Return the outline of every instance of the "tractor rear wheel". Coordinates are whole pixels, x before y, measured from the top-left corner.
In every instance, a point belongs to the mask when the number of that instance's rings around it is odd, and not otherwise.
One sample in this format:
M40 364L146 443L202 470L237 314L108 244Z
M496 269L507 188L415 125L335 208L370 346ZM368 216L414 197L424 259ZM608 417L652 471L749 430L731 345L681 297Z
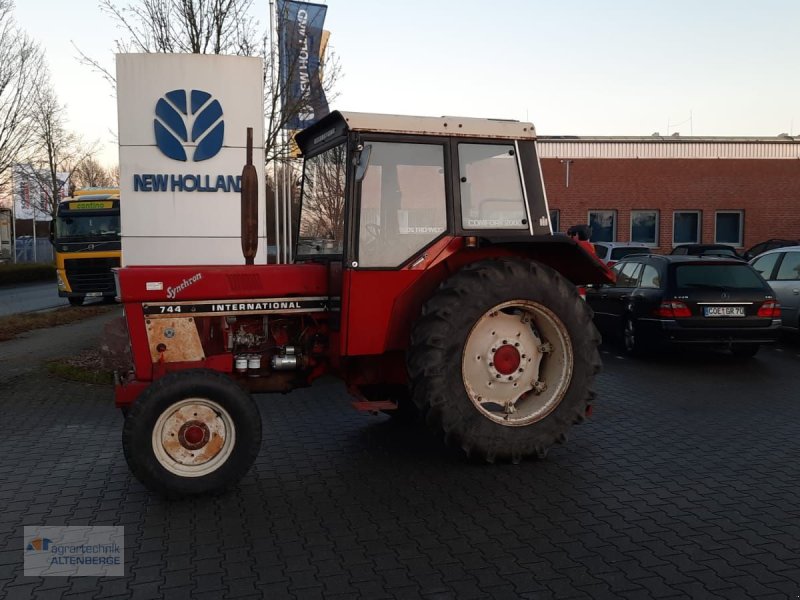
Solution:
M481 261L465 267L444 282L425 306L412 332L408 363L414 401L430 425L441 432L448 443L461 447L467 454L493 462L498 459L516 462L529 455L544 457L551 445L565 441L567 429L584 418L594 395L592 384L601 364L597 347L600 337L592 322L592 313L573 285L549 267L519 258Z
M249 394L223 374L208 370L188 370L167 375L153 383L133 404L125 420L123 431L123 450L130 469L139 481L152 491L171 497L218 492L235 483L246 473L258 455L261 441L261 421L258 409Z

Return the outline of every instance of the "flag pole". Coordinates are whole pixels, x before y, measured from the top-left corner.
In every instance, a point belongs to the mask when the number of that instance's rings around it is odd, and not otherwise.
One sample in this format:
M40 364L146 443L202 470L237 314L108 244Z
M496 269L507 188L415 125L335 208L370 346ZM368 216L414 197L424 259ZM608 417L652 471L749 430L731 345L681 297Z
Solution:
M269 0L270 12L270 59L271 83L273 96L273 106L276 113L271 116L273 127L280 122L280 84L276 75L277 47L277 26L275 6L275 0ZM276 264L281 264L281 229L280 208L278 188L278 170L276 152L276 147L278 140L277 132L269 132L272 136L272 147L273 155L272 159L273 173L273 196L275 219L275 258Z
M12 233L13 243L11 248L12 250L12 263L17 264L17 246L16 223L16 205L17 201L16 192L16 179L14 175L14 171L12 168L12 182L11 186L12 192Z

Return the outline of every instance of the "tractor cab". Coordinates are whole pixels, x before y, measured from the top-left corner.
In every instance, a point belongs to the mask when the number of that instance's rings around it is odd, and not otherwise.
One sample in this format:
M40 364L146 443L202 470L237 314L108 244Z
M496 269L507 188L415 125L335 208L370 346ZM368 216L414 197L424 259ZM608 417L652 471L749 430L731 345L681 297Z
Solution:
M488 236L494 239L552 234L536 149L533 124L485 119L444 117L440 118L334 112L296 136L304 157L302 205L295 232L297 261L322 258L341 260L353 269L401 269L423 258L437 242L448 237Z
M577 284L609 282L609 270L567 237L553 235L532 124L505 120L447 117L423 117L342 112L333 112L295 137L304 157L300 215L294 224L294 263L329 263L330 295L342 298L341 353L347 356L378 354L407 348L409 327L430 291L448 274L479 257L506 253L521 254L549 265Z

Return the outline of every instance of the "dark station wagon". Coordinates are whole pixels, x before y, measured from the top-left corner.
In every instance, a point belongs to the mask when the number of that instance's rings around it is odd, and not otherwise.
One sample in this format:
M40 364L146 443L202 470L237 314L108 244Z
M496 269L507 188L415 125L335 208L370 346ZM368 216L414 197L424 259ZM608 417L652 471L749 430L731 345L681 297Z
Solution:
M625 258L613 267L617 279L616 283L587 289L586 299L595 314L594 319L603 336L620 339L626 352L634 354L661 346L688 344L728 347L734 355L746 357L755 355L762 344L774 342L779 337L780 307L767 283L750 265L734 258L706 257L679 255L652 255Z

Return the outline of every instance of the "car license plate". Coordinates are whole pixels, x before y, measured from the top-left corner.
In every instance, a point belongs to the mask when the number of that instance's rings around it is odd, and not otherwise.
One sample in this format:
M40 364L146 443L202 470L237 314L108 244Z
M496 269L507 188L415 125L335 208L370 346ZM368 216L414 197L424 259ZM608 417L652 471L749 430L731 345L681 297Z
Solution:
M100 297L103 295L102 292L89 292L85 294L87 298Z
M717 307L713 306L704 307L704 316L709 317L745 317L744 307L738 306L721 306Z

